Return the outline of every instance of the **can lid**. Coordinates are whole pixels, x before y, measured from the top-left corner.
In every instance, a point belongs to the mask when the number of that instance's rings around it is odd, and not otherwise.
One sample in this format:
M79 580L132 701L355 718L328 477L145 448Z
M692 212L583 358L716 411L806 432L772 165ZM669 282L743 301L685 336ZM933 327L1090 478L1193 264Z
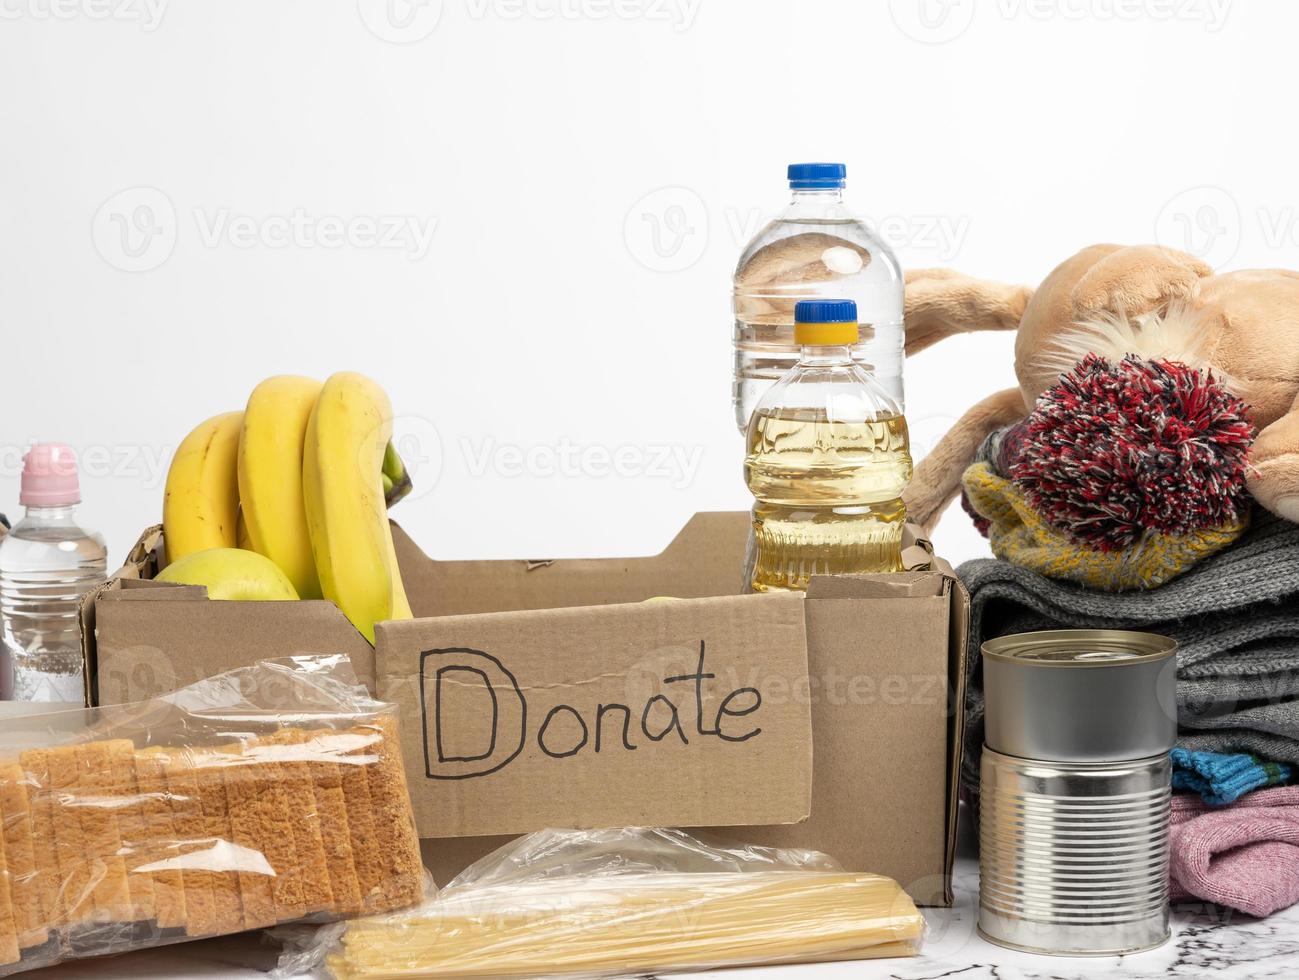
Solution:
M1015 663L1030 666L1080 668L1091 667L1106 667L1162 660L1175 655L1177 642L1170 637L1150 633L1117 630L1079 629L1034 632L1008 635L983 642L981 650L984 657L1005 663Z

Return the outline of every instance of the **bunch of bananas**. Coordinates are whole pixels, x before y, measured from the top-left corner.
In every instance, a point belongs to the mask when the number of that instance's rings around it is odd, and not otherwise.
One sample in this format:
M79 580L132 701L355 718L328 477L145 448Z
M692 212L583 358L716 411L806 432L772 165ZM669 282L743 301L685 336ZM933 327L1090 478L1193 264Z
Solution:
M391 444L392 412L388 397L376 383L358 373L340 372L322 382L301 376L275 376L258 384L243 410L214 416L197 426L179 446L168 473L163 510L164 538L169 564L159 579L206 585L212 598L324 598L333 601L365 637L373 643L375 622L411 617L395 556L387 508L411 490L408 474Z

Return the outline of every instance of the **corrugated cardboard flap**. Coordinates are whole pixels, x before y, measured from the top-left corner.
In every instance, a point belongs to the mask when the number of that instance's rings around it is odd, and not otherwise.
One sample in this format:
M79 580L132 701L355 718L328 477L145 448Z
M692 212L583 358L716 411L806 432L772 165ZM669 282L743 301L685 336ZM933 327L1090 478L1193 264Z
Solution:
M851 870L880 872L895 878L920 905L950 905L953 899L950 876L955 854L958 776L963 727L964 654L969 611L968 596L946 564L930 557L922 570L882 575L812 577L807 594L809 665L816 760L811 819L804 826L764 828L747 836L764 844L825 849Z
M810 806L812 759L811 715L808 703L780 695L807 677L807 652L803 597L788 595L724 597L447 617L380 624L376 647L379 697L397 703L410 723L403 726L403 743L419 831L427 837L520 833L545 827L791 823L807 818Z
M842 598L897 598L940 597L948 593L950 579L941 573L925 571L884 574L829 576L812 576L806 593L809 599Z
M333 603L319 600L283 602L210 602L205 588L152 581L161 561L161 527L147 529L132 549L124 566L104 585L88 594L81 603L81 636L88 704L113 704L150 698L226 670L263 660L301 654L344 654L350 656L359 679L373 687L373 649Z
M423 617L570 607L640 601L650 596L665 595L686 598L736 594L739 590L749 515L737 512L705 512L694 515L660 553L647 556L593 559L444 561L430 558L394 523L394 543L409 601L416 616Z

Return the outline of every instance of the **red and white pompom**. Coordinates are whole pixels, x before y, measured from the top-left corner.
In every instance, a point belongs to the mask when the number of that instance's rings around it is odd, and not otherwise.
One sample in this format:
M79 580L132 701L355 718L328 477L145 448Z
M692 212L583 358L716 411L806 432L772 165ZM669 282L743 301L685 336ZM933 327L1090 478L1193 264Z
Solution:
M1172 360L1145 360L1131 355L1117 362L1089 353L1077 367L1063 375L1057 385L1040 396L1008 474L1039 513L1078 542L1106 552L1128 548L1150 531L1176 534L1233 523L1248 507L1245 473L1255 430L1246 417L1246 404L1215 380L1213 374Z

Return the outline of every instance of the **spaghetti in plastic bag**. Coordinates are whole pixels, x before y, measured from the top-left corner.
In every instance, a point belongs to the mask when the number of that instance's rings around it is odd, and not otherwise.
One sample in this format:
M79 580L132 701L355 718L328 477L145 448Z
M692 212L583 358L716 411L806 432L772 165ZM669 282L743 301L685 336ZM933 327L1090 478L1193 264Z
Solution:
M831 859L814 852L707 843L677 830L634 828L586 831L544 831L523 837L474 864L422 906L397 914L352 920L319 932L316 941L326 974L339 980L376 980L380 978L561 977L592 978L749 965L859 959L917 954L925 922L907 895L890 878L841 872ZM280 967L299 971L311 964L301 955Z
M122 706L32 714L0 721L0 976L79 957L113 953L296 921L325 921L349 915L389 912L418 902L426 889L397 737L395 708L372 700L356 682L345 657L302 657L234 670L150 701Z

